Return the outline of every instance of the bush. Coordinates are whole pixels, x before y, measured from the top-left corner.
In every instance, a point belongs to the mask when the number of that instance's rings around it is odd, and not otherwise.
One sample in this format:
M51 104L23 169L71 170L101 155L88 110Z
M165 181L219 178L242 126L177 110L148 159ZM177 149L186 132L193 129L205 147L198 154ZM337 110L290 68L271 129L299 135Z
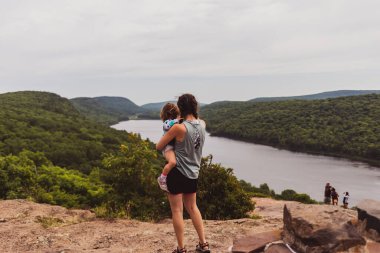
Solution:
M157 220L168 217L170 213L170 209L166 197L158 187L156 179L163 167L164 163L164 159L158 159L158 153L151 148L150 142L146 141L141 141L140 145L130 144L121 145L120 150L114 154L109 154L104 157L102 164L101 177L104 182L112 186L112 190L105 208L102 212L111 216L110 218L120 216L119 213L124 213L126 217L134 218L142 220Z
M93 175L89 177L78 171L73 170L69 170L52 165L41 152L22 151L18 156L9 155L4 157L0 157L0 198L5 199L28 198L43 203L56 204L68 207L84 208L89 207L93 207L103 202L107 194L107 189L105 185L99 181L101 180Z
M281 195L276 195L276 199L286 200L291 201L295 201L307 204L317 204L318 202L310 198L310 196L306 194L299 194L295 192L296 191L289 189L285 189L287 190L282 191Z
M282 200L295 201L300 202L306 204L317 204L318 202L312 199L311 199L309 195L303 193L299 194L293 190L289 189L284 190L280 195L276 194L274 190L270 189L268 185L265 183L260 185L260 187L258 188L247 182L243 180L240 180L239 182L243 189L252 197L275 198L273 199Z
M254 205L250 198L249 194L246 193L236 177L234 175L232 169L227 169L218 164L212 163L212 156L205 157L207 158L202 159L198 185L198 205L204 218L207 219L234 219L248 217L248 213L254 209Z

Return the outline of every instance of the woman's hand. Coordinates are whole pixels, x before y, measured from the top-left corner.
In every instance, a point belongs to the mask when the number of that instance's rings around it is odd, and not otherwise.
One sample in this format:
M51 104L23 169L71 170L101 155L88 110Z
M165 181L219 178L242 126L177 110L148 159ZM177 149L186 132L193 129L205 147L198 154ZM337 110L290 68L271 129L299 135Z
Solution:
M178 136L181 132L181 126L178 124L174 124L166 134L162 136L158 143L156 145L156 149L158 150L162 150L167 144Z

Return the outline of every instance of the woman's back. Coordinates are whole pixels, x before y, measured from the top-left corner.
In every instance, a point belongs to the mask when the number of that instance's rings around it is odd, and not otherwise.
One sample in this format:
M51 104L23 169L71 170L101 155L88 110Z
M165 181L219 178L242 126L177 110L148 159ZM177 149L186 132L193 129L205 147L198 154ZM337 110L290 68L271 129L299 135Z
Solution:
M184 139L181 141L176 141L175 148L176 157L177 163L177 168L182 174L191 179L195 179L198 178L200 165L202 156L202 152L206 134L205 129L204 123L199 120L195 120L191 121L183 121L183 125L184 125L186 129L186 133Z

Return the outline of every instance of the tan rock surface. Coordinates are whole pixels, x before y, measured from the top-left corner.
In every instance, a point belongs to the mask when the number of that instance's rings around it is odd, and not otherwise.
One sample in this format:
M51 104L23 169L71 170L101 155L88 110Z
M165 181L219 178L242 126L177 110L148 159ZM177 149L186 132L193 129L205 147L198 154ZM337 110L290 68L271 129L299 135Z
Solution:
M61 207L35 203L23 200L0 201L0 245L1 252L108 252L141 253L170 252L176 245L175 236L170 219L157 223L142 222L134 220L120 219L111 221L96 219L93 213L83 210L71 210ZM222 221L205 221L206 234L214 253L226 252L232 244L234 238L254 232L263 232L282 227L282 218L271 219L264 211L257 211L257 214L264 217L260 219L245 219ZM198 241L196 234L190 220L185 220L185 237L187 247L192 253ZM272 210L271 215L281 216L282 210L278 208L279 214ZM257 210L262 210L260 204L258 200Z
M23 200L0 201L0 252L47 252L51 253L64 252L103 252L146 253L170 252L176 245L175 236L170 219L157 223L142 222L134 220L120 219L112 221L97 219L92 212L84 210L71 210L61 207L35 203ZM250 234L282 229L283 225L282 217L284 204L290 204L295 202L277 201L270 199L255 198L256 209L252 214L262 217L258 219L243 219L223 221L205 221L205 227L207 238L210 243L214 253L225 253L232 244L235 238ZM185 220L185 238L189 253L193 253L198 238L190 220ZM347 210L348 215L356 216L356 211ZM354 252L369 252L361 249Z

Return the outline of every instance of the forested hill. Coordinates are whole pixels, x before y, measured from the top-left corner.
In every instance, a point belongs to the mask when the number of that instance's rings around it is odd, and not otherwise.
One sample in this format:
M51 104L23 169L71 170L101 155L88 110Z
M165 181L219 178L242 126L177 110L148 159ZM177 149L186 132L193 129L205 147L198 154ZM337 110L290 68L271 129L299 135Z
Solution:
M167 103L170 103L177 104L177 101L173 100L171 101L160 102L154 103L150 103L142 105L141 108L145 109L152 112L156 113L156 115L159 115L159 113L164 105ZM206 105L207 104L201 103L200 102L200 107L202 107Z
M145 110L134 103L130 100L126 98L122 97L108 97L104 96L102 97L89 98L87 97L82 97L71 99L71 101L76 108L84 115L88 118L102 123L109 124L116 123L120 121L127 120L132 116L141 113L145 111Z
M51 93L28 91L0 94L0 199L27 199L39 202L78 208L92 208L98 217L114 218L119 217L135 218L143 220L156 220L169 217L170 211L166 196L159 188L156 180L164 165L164 160L155 149L155 144L142 140L138 135L116 130L86 118L77 111L69 100ZM298 194L291 190L285 190L278 195L265 184L257 188L244 181L239 181L233 174L232 170L224 168L219 164L214 164L210 157L202 160L198 187L199 191L198 200L203 215L209 219L229 219L246 217L253 208L251 196L258 195L283 199L301 201L305 203L314 203L307 194Z
M164 165L164 160L155 149L155 144L142 140L138 135L116 130L86 118L77 111L69 100L51 93L29 91L0 94L0 199L27 199L39 202L78 208L91 208L98 216L111 218L120 217L135 218L143 220L156 220L169 217L170 210L166 196L157 185L157 178ZM204 215L210 219L228 219L245 217L254 208L250 198L251 191L257 191L261 194L274 195L266 185L257 189L244 182L240 183L233 173L217 164L213 164L208 158L202 161L202 180L198 183L200 207ZM309 196L287 191L285 197L305 202L311 201Z
M380 165L380 95L369 95L346 97L332 99L308 101L304 100L295 100L272 102L226 102L212 104L203 108L200 115L207 121L207 128L212 135L221 136L303 152L309 152L361 160Z
M48 159L56 165L68 168L79 170L86 173L90 171L93 166L99 166L102 154L118 150L121 143L128 142L139 143L128 134L96 123L87 119L75 109L70 101L55 94L42 92L27 91L25 92L19 92L0 94L0 155L5 155L12 154L16 155L24 149L32 151L39 151L44 153Z
M161 109L165 104L170 102L171 103L177 104L175 103L178 101L166 101L164 102L150 103L142 105L141 107L145 109L150 111L157 112L159 113Z
M299 96L281 97L261 97L250 100L250 101L257 102L281 101L290 100L315 100L322 99L335 98L349 96L367 95L370 94L380 94L380 90L339 90L335 91L332 91L319 93L315 94Z

